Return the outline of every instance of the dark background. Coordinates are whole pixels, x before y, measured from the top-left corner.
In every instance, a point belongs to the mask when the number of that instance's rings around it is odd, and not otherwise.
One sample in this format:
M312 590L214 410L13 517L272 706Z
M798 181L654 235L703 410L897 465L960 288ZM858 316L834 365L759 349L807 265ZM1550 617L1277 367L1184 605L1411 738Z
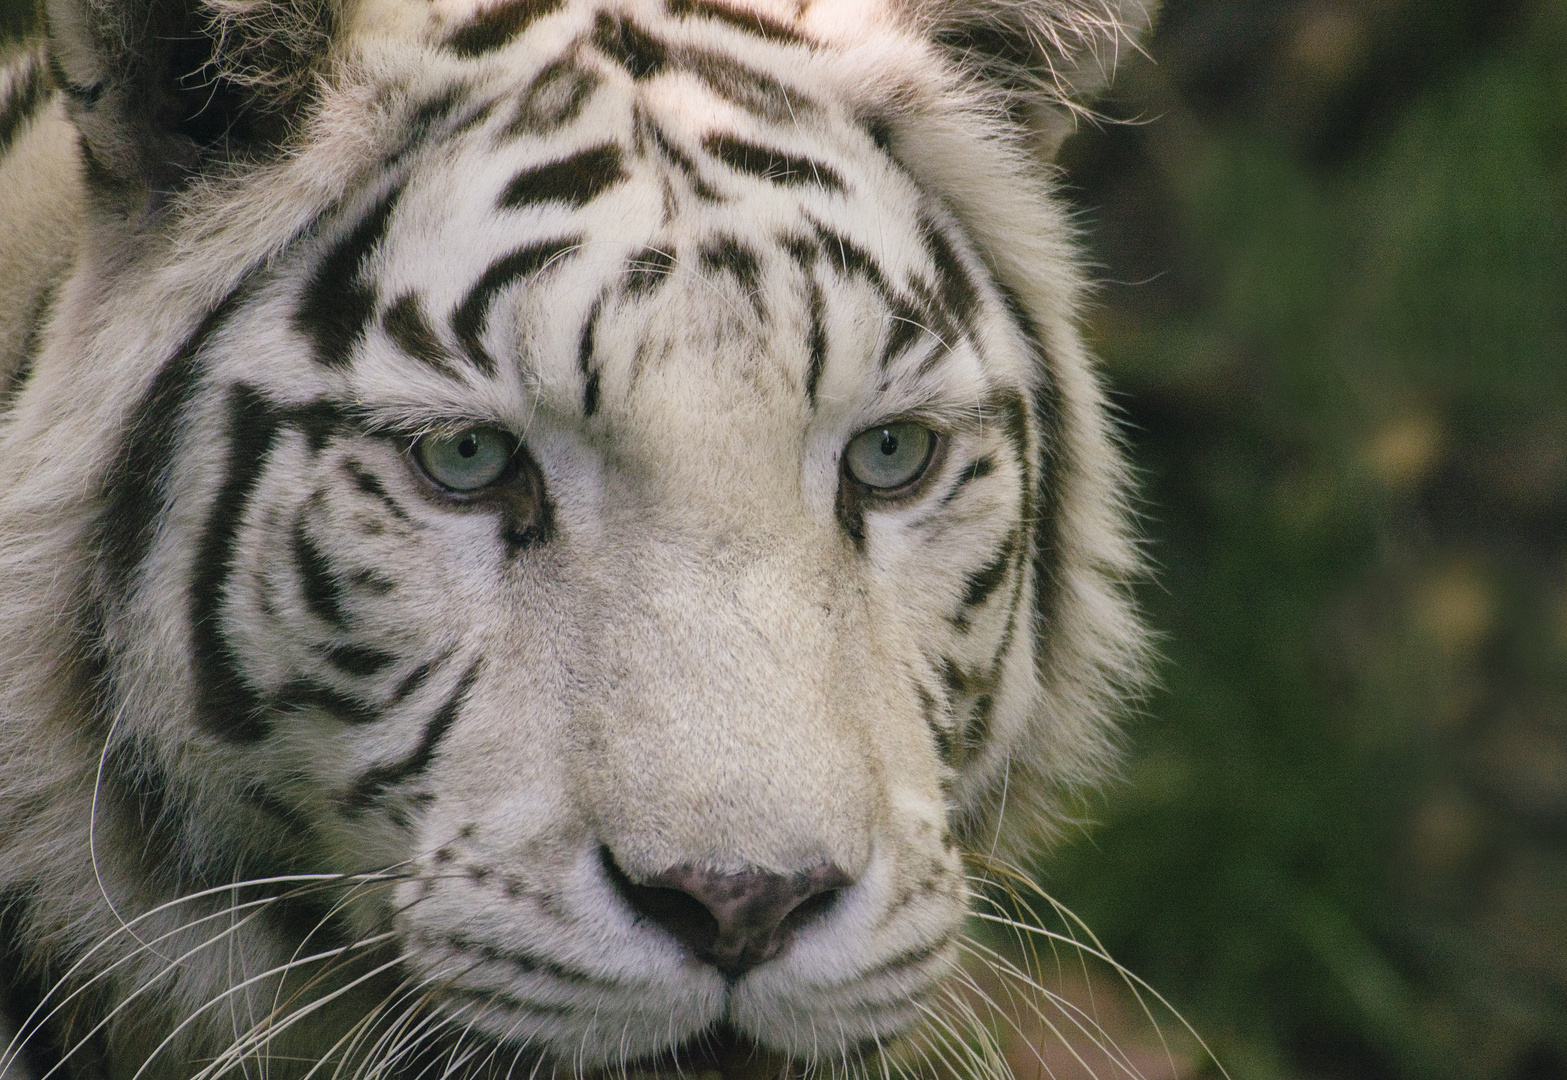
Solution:
M1102 112L1120 122L1086 127L1065 147L1063 188L1078 209L1101 292L1089 316L1141 474L1149 550L1157 568L1144 602L1163 639L1162 685L1133 724L1127 778L1088 808L1097 823L1038 869L1046 887L1080 913L1116 956L1170 998L1212 1044L1234 1078L1567 1080L1567 244L1567 0L1171 0L1145 57L1129 62ZM0 0L0 32L25 24L26 0Z
M1088 321L1130 429L1157 578L1143 595L1163 639L1162 687L1135 723L1127 780L1090 809L1102 824L1039 869L1047 886L1082 915L1117 957L1174 1000L1239 1077L1554 1079L1567 1077L1567 101L1567 3L1524 0L1171 0L1145 59L1127 66L1103 112L1127 123L1083 130L1065 149L1065 179L1104 287Z

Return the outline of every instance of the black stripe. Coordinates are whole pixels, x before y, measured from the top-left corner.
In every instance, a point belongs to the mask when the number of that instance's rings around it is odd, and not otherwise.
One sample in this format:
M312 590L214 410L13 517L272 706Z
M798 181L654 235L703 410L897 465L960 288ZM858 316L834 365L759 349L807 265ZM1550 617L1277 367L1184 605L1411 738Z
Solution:
M809 275L814 271L820 254L820 248L814 239L794 233L786 233L779 236L778 241L803 272Z
M998 282L1008 315L1036 358L1030 405L1012 399L1004 403L1008 415L1007 432L1029 470L1024 482L1024 521L1033 523L1032 556L1034 583L1034 623L1037 647L1043 656L1056 622L1053 616L1060 590L1058 570L1061 526L1058 491L1062 469L1058 458L1063 444L1064 422L1060 389L1054 377L1051 361L1035 324L1018 294L1004 283ZM1026 417L1031 411L1039 445L1034 461L1026 455Z
M368 471L357 461L349 460L343 465L360 491L378 500L397 518L405 522L411 521L409 514L389 493L379 479Z
M65 1063L66 1050L76 1045L81 1031L91 1031L102 1010L102 992L87 991L81 1004L66 1010L67 1020L59 1012L50 1017L51 994L56 988L56 971L36 942L23 938L24 928L30 923L31 906L35 901L29 888L16 883L0 893L0 1014L19 1027L25 1020L42 1025L14 1032L28 1037L16 1048L22 1072L27 1077L107 1075L107 1036L101 1031L87 1037L87 1042ZM59 962L68 967L74 957L61 957Z
M382 327L395 345L408 355L426 364L441 374L453 378L459 377L451 361L451 357L428 322L416 295L410 292L398 299L385 313L382 320Z
M562 202L579 209L628 177L622 164L622 150L617 144L607 143L577 153L567 158L536 167L518 174L508 183L499 200L499 209L512 210L552 202Z
M808 334L809 360L806 384L808 399L812 406L816 405L819 385L827 361L828 343L825 322L825 304L823 291L813 272L809 280L809 308L810 326Z
M579 66L573 59L567 58L555 62L544 69L522 96L514 116L501 131L501 137L511 139L554 132L577 118L591 94L601 83L598 75Z
M651 295L667 282L678 261L673 253L650 247L641 250L629 259L621 281L625 296L641 300Z
M921 232L936 270L939 285L938 298L943 308L956 322L965 327L971 327L979 305L979 292L949 239L934 221L922 216L919 223Z
M934 739L939 757L949 767L953 765L953 746L951 736L944 725L940 722L934 697L922 686L916 684L915 688L920 704L922 716Z
M707 152L733 169L784 186L816 185L832 191L844 191L844 184L838 173L826 165L809 158L790 155L780 150L759 146L725 134L713 133L702 141Z
M45 71L37 61L31 59L24 63L20 80L11 84L10 91L0 105L0 156L4 155L15 138L49 99L46 89Z
M343 587L329 561L309 534L304 514L300 515L292 530L292 551L300 576L302 593L308 610L317 617L334 626L341 627L347 625L347 615L343 606ZM311 508L321 505L322 499L319 494L311 500Z
M597 324L602 312L602 299L595 302L582 329L579 341L578 364L584 380L583 408L585 417L592 417L598 409L600 390L600 374L593 362L596 343Z
M956 661L948 656L941 660L941 672L942 678L950 694L954 697L971 695L973 691L973 679L964 673Z
M963 605L971 608L984 604L1004 580L1011 566L1016 547L1016 535L1009 535L994 560L967 578Z
M796 44L813 44L810 40L797 30L774 20L749 11L743 12L712 0L668 0L668 10L671 15L683 17L691 16L720 21L768 40Z
M952 488L942 499L942 506L950 505L968 485L993 473L995 466L995 460L988 455L975 461L961 472Z
M564 0L506 0L483 11L476 19L447 38L446 46L465 58L472 58L505 47L535 21L560 9L564 4Z
M308 446L312 453L320 453L331 437L344 426L348 418L345 409L338 403L324 399L297 406L276 409L285 424L298 430L305 435Z
M329 687L309 680L298 680L287 684L272 697L272 705L279 712L296 713L314 709L325 713L340 722L352 726L364 726L378 721L383 717L375 707Z
M512 252L491 265L454 312L452 318L453 328L469 357L484 374L492 376L497 372L496 362L485 349L480 339L489 310L498 292L520 280L538 272L566 253L580 247L580 238L572 237L548 241Z
M420 102L399 126L401 137L396 147L383 156L381 163L384 169L390 170L398 166L413 152L430 144L437 134L444 138L468 129L489 115L498 102L492 101L483 103L461 121L453 125L452 118L459 108L471 99L474 88L465 82L459 81L447 85L434 95Z
M677 58L679 65L697 76L712 92L726 101L760 118L773 123L791 123L816 110L815 103L797 91L793 91L776 80L750 69L727 56L699 50L688 49L681 51Z
M601 979L588 972L563 966L554 960L478 939L460 931L444 933L442 940L454 950L475 955L489 961L511 964L530 974L543 973L558 979L606 989L619 989L615 983ZM533 1012L534 1006L530 1003L525 1008Z
M249 291L248 281L232 292L211 311L160 370L127 419L124 437L101 486L101 507L94 529L94 546L107 600L116 600L124 594L136 569L149 554L158 520L166 508L165 481L174 456L185 412L199 382L202 370L198 359L207 342L233 315Z
M280 431L281 417L254 388L238 383L231 388L228 398L227 466L225 479L212 501L199 545L189 592L189 604L198 722L207 729L235 742L258 742L268 731L258 696L241 674L238 661L221 626L221 610L234 557L237 534L250 500Z
M389 709L395 707L417 692L444 660L445 656L425 662L415 668L406 676L400 682L385 706Z
M376 299L374 290L363 283L361 276L367 259L382 239L401 193L400 186L384 196L356 226L327 253L306 287L300 308L293 321L297 330L312 340L316 362L329 367L342 367L352 362L352 354L374 316Z
M886 370L892 362L922 340L932 329L929 324L928 313L919 309L903 297L893 297L890 303L889 322L886 341L878 361L881 370Z
M48 282L34 303L28 315L21 353L17 363L0 391L0 412L8 411L25 389L34 374L37 357L41 349L45 326L48 321L61 281L57 279Z
M459 714L483 661L475 661L464 674L452 692L425 726L420 742L412 752L400 761L370 769L356 780L345 802L345 808L351 813L358 813L368 809L393 786L419 776L427 770L440 743Z
M620 64L637 80L650 78L662 72L669 63L669 50L667 45L643 30L630 20L616 18L601 12L596 19L593 44L612 60Z
M924 962L946 950L957 935L957 931L950 931L941 937L925 945L917 946L905 951L870 969L859 974L858 981L863 981L885 975L895 974Z
M976 701L972 712L965 726L964 741L971 751L976 751L984 747L990 739L994 709L994 696L988 693L980 696Z
M732 236L724 236L715 241L709 243L702 248L699 255L700 264L706 271L727 273L734 276L751 303L759 318L765 320L766 314L764 299L761 293L762 262L756 251Z
M390 653L366 645L349 644L331 647L326 653L326 659L334 667L350 675L358 677L368 677L378 673L394 663L396 658Z
M844 276L862 276L883 298L890 308L899 299L899 295L885 276L879 263L864 249L842 234L813 221L820 250L826 253L827 262L835 264Z
M692 158L672 142L664 132L656 125L649 122L645 125L661 155L678 169L685 176L693 191L699 198L711 202L722 201L723 196L703 178L698 167Z
M351 574L347 581L350 587L357 589L363 589L375 595L386 595L396 590L397 586L395 582L370 569L360 569Z
M893 150L894 126L892 121L889 117L882 115L875 115L862 118L867 134L877 148L890 158L897 160Z

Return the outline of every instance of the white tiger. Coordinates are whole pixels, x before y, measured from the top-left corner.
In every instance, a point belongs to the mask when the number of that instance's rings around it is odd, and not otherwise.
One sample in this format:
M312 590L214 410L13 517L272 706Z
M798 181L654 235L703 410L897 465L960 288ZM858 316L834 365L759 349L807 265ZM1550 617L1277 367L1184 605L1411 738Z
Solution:
M45 41L14 54L0 85L0 469L0 947L5 1077L488 1076L716 1070L729 1077L886 1069L952 973L971 895L963 857L1025 858L1049 836L1068 798L1109 767L1115 702L1140 679L1143 636L1125 590L1139 564L1126 522L1123 467L1074 319L1082 290L1067 215L1050 194L1047 163L1071 117L1151 17L1137 0L47 0Z

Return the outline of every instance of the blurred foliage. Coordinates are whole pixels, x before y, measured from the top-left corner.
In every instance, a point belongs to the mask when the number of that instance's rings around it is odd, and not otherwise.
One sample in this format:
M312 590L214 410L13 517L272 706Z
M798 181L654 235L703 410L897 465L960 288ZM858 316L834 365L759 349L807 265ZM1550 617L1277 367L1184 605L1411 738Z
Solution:
M1040 868L1043 881L1099 933L1114 954L1173 1000L1210 1039L1234 1078L1567 1079L1567 347L1567 3L1547 0L1171 0L1146 58L1128 64L1104 113L1127 123L1087 128L1067 145L1064 178L1105 285L1091 320L1142 473L1149 550L1159 569L1144 601L1164 640L1163 686L1134 725L1126 780L1091 809L1101 823ZM0 0L0 36L28 25L26 0Z
M32 31L35 24L35 12L31 0L0 0L0 41L21 36Z
M1105 114L1130 123L1085 129L1067 146L1065 188L1085 213L1086 240L1107 283L1091 319L1144 479L1146 530L1157 572L1144 601L1164 640L1163 684L1133 728L1127 781L1090 810L1102 823L1041 868L1042 880L1100 934L1114 954L1184 1008L1236 1077L1567 1078L1567 132L1567 4L1473 0L1172 0L1145 58L1128 65Z

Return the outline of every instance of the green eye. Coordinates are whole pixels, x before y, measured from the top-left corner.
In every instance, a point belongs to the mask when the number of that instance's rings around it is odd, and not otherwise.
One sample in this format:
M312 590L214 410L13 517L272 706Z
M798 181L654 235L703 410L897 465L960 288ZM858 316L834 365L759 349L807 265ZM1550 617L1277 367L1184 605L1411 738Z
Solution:
M845 465L850 476L865 487L879 491L891 491L908 486L924 474L932 458L937 439L935 433L917 422L900 421L871 428L854 437L845 450Z
M472 493L491 485L509 473L517 442L510 436L496 428L476 426L449 436L427 436L418 440L412 449L416 460L427 476L444 488L457 493Z

